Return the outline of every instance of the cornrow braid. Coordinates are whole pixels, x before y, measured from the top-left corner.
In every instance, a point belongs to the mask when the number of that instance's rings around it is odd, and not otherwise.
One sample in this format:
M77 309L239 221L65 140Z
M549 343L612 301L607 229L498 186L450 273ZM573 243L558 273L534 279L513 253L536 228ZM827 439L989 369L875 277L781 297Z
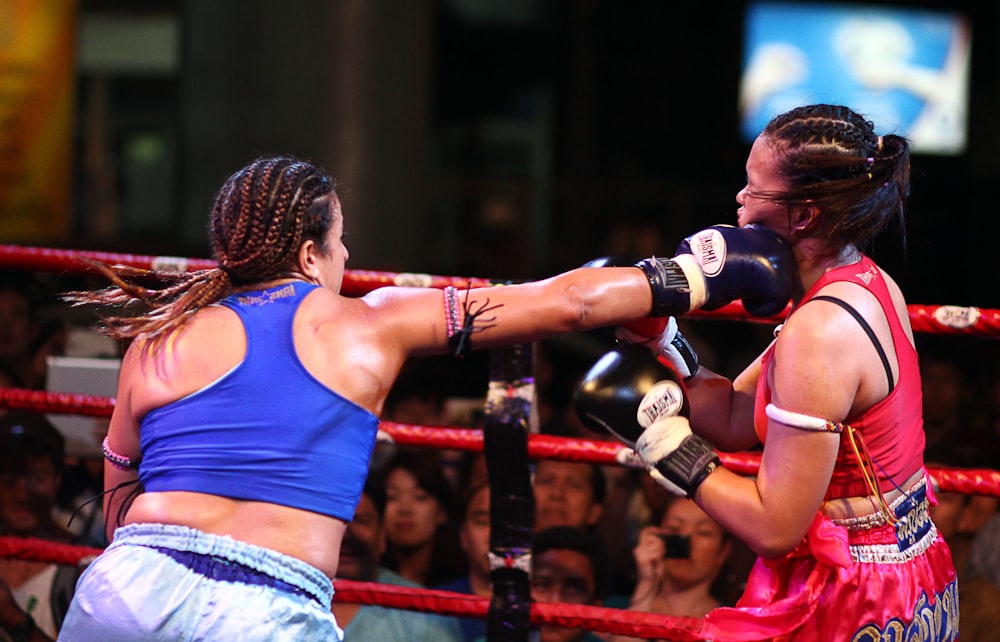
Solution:
M295 259L295 253L303 240L309 237L321 243L329 227L328 200L322 198L335 191L332 180L312 165L290 157L263 157L233 175L222 188L212 211L212 252L236 285L256 282L277 276L279 272L291 270Z
M200 308L222 299L232 291L232 285L226 273L219 268L185 273L176 273L138 269L125 266L111 266L95 261L87 261L113 284L109 287L95 291L74 291L63 294L62 299L74 305L95 305L123 309L123 314L108 314L102 318L98 327L100 332L115 339L129 339L144 334L152 339L168 334L177 329Z
M791 204L809 203L818 207L822 213L805 232L839 248L850 243L863 248L895 218L905 235L904 207L909 194L910 155L908 140L898 135L877 136L872 122L845 106L820 104L800 107L777 116L769 122L762 134L779 152L779 172L787 179L788 189L781 193L766 195L770 200Z
M140 335L155 339L179 329L199 310L228 296L235 287L291 276L296 268L298 249L305 240L313 240L325 251L325 238L333 222L329 201L335 187L333 180L318 167L290 156L265 156L255 160L229 177L219 190L211 210L209 226L210 246L219 268L185 273L162 272L90 262L94 268L110 280L111 286L102 290L65 293L62 298L75 305L91 304L123 309L121 313L103 317L100 328L103 333L118 339L134 338Z

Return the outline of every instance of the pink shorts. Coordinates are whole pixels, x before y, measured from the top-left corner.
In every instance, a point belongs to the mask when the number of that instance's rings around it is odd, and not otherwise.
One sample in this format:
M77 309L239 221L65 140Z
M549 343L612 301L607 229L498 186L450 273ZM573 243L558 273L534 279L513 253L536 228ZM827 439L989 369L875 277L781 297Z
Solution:
M837 640L860 642L884 640L943 641L958 640L958 585L950 550L929 517L926 479L919 481L891 506L899 521L891 525L880 513L849 520L833 520L818 513L803 543L784 558L756 561L743 595L734 608L718 608L706 616L702 633L708 639L749 641L754 640Z

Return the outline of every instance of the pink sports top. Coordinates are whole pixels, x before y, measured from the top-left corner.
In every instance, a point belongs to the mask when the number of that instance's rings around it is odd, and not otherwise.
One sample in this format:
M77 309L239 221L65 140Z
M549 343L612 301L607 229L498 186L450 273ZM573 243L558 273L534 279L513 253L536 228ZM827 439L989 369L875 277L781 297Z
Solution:
M887 348L893 350L899 363L899 379L886 397L859 416L848 417L845 422L861 434L875 463L880 489L884 492L898 487L923 466L925 439L922 416L922 393L917 352L911 344L895 310L886 282L879 268L865 255L860 262L834 269L826 273L812 286L796 309L815 297L820 289L833 282L847 281L858 284L870 291L878 300L890 326L893 345ZM826 498L868 496L871 492L865 484L860 465L844 434ZM764 409L771 399L771 391L765 375L774 357L773 345L763 354L761 375L757 384L754 419L755 429L761 441L765 442L768 420Z

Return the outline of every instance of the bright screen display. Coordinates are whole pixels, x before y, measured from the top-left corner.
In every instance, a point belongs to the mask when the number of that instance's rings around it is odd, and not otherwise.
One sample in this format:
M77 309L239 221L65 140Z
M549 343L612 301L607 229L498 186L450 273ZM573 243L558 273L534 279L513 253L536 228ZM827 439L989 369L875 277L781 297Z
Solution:
M847 105L872 120L879 134L894 133L909 137L913 152L949 155L966 151L971 37L969 21L958 12L844 4L804 4L785 2L761 2L748 4L745 25L743 66L740 84L740 121L742 137L750 143L773 116L800 105L815 103L835 103Z

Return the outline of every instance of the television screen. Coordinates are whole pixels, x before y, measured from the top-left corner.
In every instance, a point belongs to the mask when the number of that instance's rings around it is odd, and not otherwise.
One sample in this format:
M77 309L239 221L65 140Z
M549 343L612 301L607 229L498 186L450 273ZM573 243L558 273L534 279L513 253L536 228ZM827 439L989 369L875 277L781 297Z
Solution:
M835 103L847 105L873 121L879 134L894 133L909 137L913 152L948 155L964 153L966 145L971 32L967 17L957 12L856 4L811 4L786 2L752 2L747 6L739 104L741 135L750 143L774 115L807 103Z

